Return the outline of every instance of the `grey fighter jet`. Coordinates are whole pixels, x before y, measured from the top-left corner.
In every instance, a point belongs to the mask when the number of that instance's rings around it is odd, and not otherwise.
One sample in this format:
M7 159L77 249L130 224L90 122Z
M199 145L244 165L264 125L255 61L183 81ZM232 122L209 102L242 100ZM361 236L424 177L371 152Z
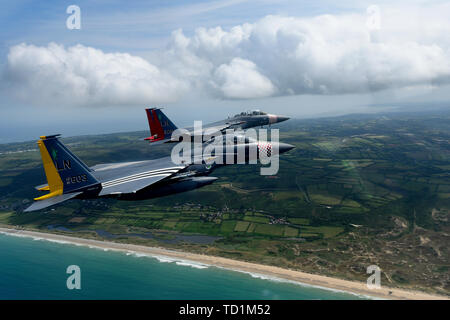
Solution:
M175 164L170 157L144 161L102 164L88 167L77 157L59 140L58 135L41 136L37 143L39 147L48 184L40 185L35 188L40 191L49 191L44 195L33 200L37 200L24 211L35 211L72 199L115 198L123 200L135 200L148 199L191 190L205 186L215 181L217 177L208 177L216 167L227 164L214 165L215 159L223 156L222 163L225 163L230 151L213 153L206 161L203 157L200 162L194 160ZM243 142L246 149L256 144L258 151L255 156L259 158L264 151L268 157L272 156L272 150L278 149L280 154L294 148L287 144L277 144L271 143L269 147L267 142L261 143L248 140ZM233 139L236 143L231 150L232 156L236 156L239 143L238 139ZM251 153L247 153L250 155L245 157L245 161L252 161Z
M243 112L227 119L204 125L202 129L201 135L208 135L206 136L216 135L219 133L224 133L228 129L236 130L237 129L242 129L242 130L254 127L259 127L273 124L285 121L289 119L289 117L270 114L257 110L253 110L255 111ZM173 132L179 128L162 112L160 108L150 108L146 110L151 134L152 135L144 139L152 143L157 143L178 142L179 140L172 137ZM183 128L188 131L190 136L194 138L196 134L193 128Z

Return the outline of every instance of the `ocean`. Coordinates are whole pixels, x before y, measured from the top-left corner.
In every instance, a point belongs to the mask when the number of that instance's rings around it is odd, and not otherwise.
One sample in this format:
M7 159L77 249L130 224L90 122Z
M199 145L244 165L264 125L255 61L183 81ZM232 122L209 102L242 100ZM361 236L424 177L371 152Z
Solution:
M234 271L170 258L146 256L130 252L120 252L45 240L43 239L0 234L0 299L361 299L367 297L269 278L265 276ZM71 275L66 272L69 265L77 265L80 270L80 289L67 289L67 280Z

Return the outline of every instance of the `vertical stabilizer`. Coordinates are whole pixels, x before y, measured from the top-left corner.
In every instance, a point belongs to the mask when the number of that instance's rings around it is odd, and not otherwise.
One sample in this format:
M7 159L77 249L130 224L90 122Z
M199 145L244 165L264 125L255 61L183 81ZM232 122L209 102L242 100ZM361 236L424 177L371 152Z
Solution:
M37 142L40 150L49 189L49 193L34 200L42 200L63 194L79 191L99 183L94 176L90 173L91 171L85 164L60 142L58 138L59 135L54 135L52 136L41 136L39 141Z
M150 108L145 110L146 112L150 128L151 136L144 139L150 141L148 142L153 142L165 140L170 140L173 133L177 128L171 120L158 108Z

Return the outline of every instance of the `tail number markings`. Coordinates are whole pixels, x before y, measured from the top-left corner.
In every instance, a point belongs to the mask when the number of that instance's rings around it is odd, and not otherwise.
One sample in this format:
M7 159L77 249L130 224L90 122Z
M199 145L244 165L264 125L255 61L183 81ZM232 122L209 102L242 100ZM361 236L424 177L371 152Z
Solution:
M87 180L87 175L85 174L81 174L83 175L80 175L69 177L66 178L66 183L67 185L72 184L80 183L82 182L86 182Z

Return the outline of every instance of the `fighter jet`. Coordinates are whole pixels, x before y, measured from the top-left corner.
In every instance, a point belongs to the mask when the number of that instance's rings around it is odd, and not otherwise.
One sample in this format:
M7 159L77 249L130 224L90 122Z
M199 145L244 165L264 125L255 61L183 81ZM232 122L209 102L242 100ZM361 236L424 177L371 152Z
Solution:
M217 157L223 157L222 163L226 163L226 159L229 155L229 150L225 152L212 153L210 158L204 159L202 154L201 161L188 161L177 164L172 161L171 157L167 157L151 160L132 162L101 164L89 167L70 151L59 139L59 135L51 135L49 136L41 136L37 143L40 151L47 180L47 184L41 185L35 188L40 191L49 191L45 195L35 198L35 202L25 210L26 212L38 210L72 199L116 198L122 200L137 200L148 199L196 189L212 183L219 178L208 176L211 172L219 166L214 164ZM286 152L294 147L286 144L277 145L248 140L244 147L249 148L256 143L258 148L257 159L263 153L270 158L273 149L280 149L279 153ZM239 141L235 139L236 143L231 152L235 157ZM250 154L245 157L245 161L253 160Z
M228 129L242 129L242 130L254 127L269 125L285 121L289 119L289 117L270 114L257 110L253 110L255 111L243 112L227 119L208 124L203 126L201 134L204 135L216 135L220 133L224 133ZM144 139L152 143L162 143L179 142L179 140L171 137L173 132L178 129L176 125L161 111L161 108L148 108L146 111L151 134L152 135ZM193 139L197 133L192 128L185 128Z

